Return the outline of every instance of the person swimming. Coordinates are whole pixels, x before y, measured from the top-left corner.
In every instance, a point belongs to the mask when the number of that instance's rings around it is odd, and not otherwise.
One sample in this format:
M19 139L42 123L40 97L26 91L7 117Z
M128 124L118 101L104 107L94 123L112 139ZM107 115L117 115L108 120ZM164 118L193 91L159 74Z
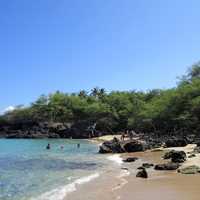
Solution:
M80 148L80 143L78 143L77 146L77 148Z
M49 143L48 144L46 147L47 150L48 148L48 151L51 147Z

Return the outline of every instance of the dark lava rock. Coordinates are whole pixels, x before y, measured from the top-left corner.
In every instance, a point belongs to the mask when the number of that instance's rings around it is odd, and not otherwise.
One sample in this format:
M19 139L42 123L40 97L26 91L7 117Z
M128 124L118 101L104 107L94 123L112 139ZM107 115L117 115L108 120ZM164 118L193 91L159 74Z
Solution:
M122 148L120 141L116 138L112 139L114 140L104 142L100 147L99 152L100 153L122 153L126 151Z
M136 157L129 157L125 159L124 158L123 162L134 162L139 159Z
M137 152L146 150L147 148L146 144L142 142L135 140L131 141L133 140L131 140L126 142L125 143L123 146L124 150L127 152Z
M183 151L177 151L173 150L168 152L162 157L165 159L171 159L171 161L177 163L181 163L185 161L186 159L186 153Z
M154 164L148 163L144 163L143 162L142 167L146 168L150 168L154 166Z
M180 165L177 163L167 163L165 164L161 164L155 165L154 169L157 170L174 170L178 169Z
M180 152L175 152L172 154L171 161L177 163L181 163L185 161L186 161L186 153L183 151L178 151Z
M172 155L175 151L176 150L173 150L166 152L163 157L163 159L170 159Z
M187 145L188 143L186 139L182 139L174 138L175 139L170 139L165 142L165 146L168 147L183 147Z
M142 170L141 168L141 172L140 170L136 175L136 177L144 178L148 178L148 174L145 168L143 168Z
M134 152L143 151L147 149L146 143L135 140L120 141L119 139L115 138L113 140L104 142L100 147L99 152L100 153L119 153L130 152Z

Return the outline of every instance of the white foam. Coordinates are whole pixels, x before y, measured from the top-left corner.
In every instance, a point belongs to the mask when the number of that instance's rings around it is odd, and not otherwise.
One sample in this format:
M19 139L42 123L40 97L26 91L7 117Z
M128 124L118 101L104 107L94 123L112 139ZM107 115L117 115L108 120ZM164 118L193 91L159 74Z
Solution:
M96 173L85 177L83 177L74 181L74 182L61 187L59 187L43 194L40 196L36 198L31 198L31 200L63 200L67 195L69 193L76 191L76 186L79 185L86 183L98 177L99 177L99 173Z
M126 171L124 170L120 172L122 173L118 174L120 175L116 177L120 179L120 184L119 184L116 186L112 188L112 191L118 190L128 183L128 181L123 177L126 177L130 175L130 173L127 169Z
M121 171L120 175L117 177L120 178L126 177L130 175L130 172L128 170L125 170Z
M107 157L108 159L115 162L120 165L124 162L123 161L119 154L117 154Z

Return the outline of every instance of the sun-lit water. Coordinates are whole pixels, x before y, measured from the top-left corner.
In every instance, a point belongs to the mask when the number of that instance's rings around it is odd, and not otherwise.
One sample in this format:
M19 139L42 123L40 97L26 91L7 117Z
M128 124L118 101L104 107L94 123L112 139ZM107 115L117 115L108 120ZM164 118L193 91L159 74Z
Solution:
M89 181L89 180L98 176L99 170L106 166L105 156L103 155L97 154L98 150L98 146L85 140L65 140L61 139L25 140L12 140L0 139L0 200L20 200L53 199L57 200L62 199L66 192L75 190L75 184L80 184ZM49 142L51 145L51 149L47 151L45 147ZM78 143L80 143L80 148L76 148ZM62 144L64 148L61 148Z

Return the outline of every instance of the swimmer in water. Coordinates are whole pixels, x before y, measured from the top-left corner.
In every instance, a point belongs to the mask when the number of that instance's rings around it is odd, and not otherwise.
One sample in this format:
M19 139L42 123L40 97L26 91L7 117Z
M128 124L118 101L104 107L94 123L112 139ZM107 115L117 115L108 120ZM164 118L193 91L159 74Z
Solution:
M62 144L60 148L63 149L64 149L64 146Z
M80 143L78 143L77 146L77 148L80 148Z
M49 143L48 144L46 147L47 150L48 148L48 151L51 147Z

